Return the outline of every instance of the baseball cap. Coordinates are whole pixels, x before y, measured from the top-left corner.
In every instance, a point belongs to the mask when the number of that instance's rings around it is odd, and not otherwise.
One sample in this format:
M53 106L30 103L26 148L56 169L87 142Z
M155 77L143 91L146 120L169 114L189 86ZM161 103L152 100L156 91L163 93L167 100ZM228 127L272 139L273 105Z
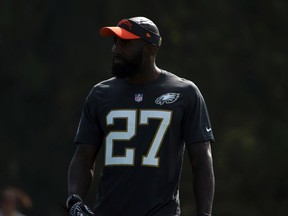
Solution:
M133 18L123 19L116 25L118 26L110 26L101 28L99 32L101 36L111 36L116 35L121 38L124 39L137 39L141 38L153 44L158 47L162 46L161 45L162 39L159 32L158 28L152 21L145 17L131 17Z

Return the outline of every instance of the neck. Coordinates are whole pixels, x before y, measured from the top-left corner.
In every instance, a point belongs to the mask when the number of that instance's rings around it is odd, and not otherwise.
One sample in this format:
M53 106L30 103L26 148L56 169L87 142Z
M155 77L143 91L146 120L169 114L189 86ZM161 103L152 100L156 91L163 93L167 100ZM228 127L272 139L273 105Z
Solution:
M161 72L161 69L157 67L155 63L149 64L147 64L143 63L141 67L140 67L138 71L134 76L127 78L128 81L134 84L146 84L152 81L157 79L159 76Z

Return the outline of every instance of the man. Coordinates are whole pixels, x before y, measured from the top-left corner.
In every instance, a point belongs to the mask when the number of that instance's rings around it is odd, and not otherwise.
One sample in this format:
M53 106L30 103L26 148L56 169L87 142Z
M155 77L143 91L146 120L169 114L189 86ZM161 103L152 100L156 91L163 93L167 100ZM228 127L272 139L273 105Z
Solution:
M179 191L179 184L184 150L186 145L191 161L194 179L194 187L198 216L207 216L211 215L214 190L214 179L210 141L214 140L208 114L204 100L198 88L190 81L179 77L156 66L155 59L162 40L157 27L152 21L144 17L136 17L122 20L114 27L103 27L100 31L101 36L110 36L114 38L112 70L113 77L94 86L86 99L75 140L77 148L70 165L68 176L68 190L69 196L66 203L71 215L122 216L180 216ZM83 203L83 199L86 195L92 180L93 172L93 167L97 154L103 145L104 151L104 167L101 175L95 207L93 212Z

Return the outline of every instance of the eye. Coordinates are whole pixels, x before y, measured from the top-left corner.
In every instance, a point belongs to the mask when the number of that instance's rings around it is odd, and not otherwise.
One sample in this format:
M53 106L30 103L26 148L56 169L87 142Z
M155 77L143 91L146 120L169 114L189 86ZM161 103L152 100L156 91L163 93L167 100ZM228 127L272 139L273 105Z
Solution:
M119 44L124 45L128 44L131 40L122 39L116 36L113 37L114 44Z
M133 40L126 39L128 40L124 40L125 45L126 44L131 42Z
M119 38L115 36L113 36L113 39L114 43L117 43L117 41Z

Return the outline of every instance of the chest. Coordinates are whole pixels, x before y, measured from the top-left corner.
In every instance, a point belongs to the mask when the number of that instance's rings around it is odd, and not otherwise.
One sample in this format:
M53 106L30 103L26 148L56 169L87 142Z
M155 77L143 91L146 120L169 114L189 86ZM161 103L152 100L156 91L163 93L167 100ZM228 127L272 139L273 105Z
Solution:
M169 90L159 89L132 90L132 89L127 90L123 89L123 90L114 91L110 91L105 94L99 95L97 104L98 104L97 116L99 116L101 125L104 130L107 125L111 124L115 125L118 121L119 128L121 128L121 124L126 124L130 125L135 124L144 125L156 119L157 120L164 121L168 115L169 117L169 124L174 123L172 124L179 125L184 115L185 109L185 95L181 92L176 90L170 89Z

